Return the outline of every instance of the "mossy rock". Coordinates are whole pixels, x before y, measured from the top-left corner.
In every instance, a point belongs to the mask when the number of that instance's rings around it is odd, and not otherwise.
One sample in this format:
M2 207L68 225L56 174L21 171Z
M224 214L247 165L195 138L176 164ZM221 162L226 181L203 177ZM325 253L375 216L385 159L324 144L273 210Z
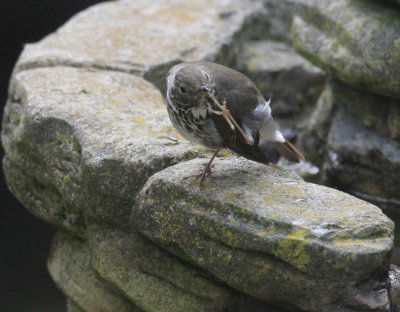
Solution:
M300 0L292 28L293 45L300 54L335 77L352 86L384 95L400 98L400 45L400 10L384 1L362 0L349 1L345 0L332 1L326 0Z
M393 223L375 206L335 190L305 182L297 176L277 167L258 165L242 159L227 158L216 161L212 176L208 178L202 190L190 176L202 169L202 160L193 160L165 169L152 177L138 196L131 217L135 228L149 238L183 259L187 259L236 289L266 302L283 303L289 302L295 307L312 311L338 311L340 306L343 312L358 308L368 311L374 305L384 308L388 303L387 293L382 289L378 296L371 285L386 279L393 240Z

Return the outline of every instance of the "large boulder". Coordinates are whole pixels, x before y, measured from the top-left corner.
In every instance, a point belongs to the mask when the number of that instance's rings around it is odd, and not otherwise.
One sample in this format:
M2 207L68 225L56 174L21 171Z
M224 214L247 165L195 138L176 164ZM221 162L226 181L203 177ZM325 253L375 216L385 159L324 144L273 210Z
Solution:
M57 285L66 295L69 301L68 311L80 311L117 312L142 312L127 300L115 292L97 277L91 265L91 257L90 248L81 240L63 231L59 231L54 238L48 262L48 267L51 275Z
M246 160L228 158L216 162L212 178L208 179L202 191L188 176L197 173L204 161L194 160L170 167L151 177L139 195L132 213L132 222L141 233L179 257L195 264L236 289L264 301L299 308L308 311L351 311L359 309L365 311L386 311L388 296L383 287L377 292L376 285L384 285L387 275L393 236L393 224L377 207L335 190L305 182L297 176L277 167L258 165Z
M293 44L297 51L323 69L349 85L388 96L400 98L400 82L398 78L400 74L400 23L400 10L384 1L362 0L351 1L343 0L332 1L328 0L300 0L292 28Z
M172 65L184 61L203 59L213 60L217 59L228 64L235 56L242 39L255 35L253 29L243 26L252 24L264 9L260 2L233 0L228 1L208 0L201 0L194 2L170 2L159 0L150 3L146 0L123 0L100 3L76 15L56 32L46 37L37 43L26 45L16 67L16 71L40 67L59 66L66 66L102 69L112 71L120 71L142 76L154 83L161 91L165 90L165 74Z
M52 276L68 299L68 309L75 312L122 311L264 311L275 308L279 311L388 311L390 284L396 285L396 279L388 280L393 231L393 224L377 207L335 190L305 182L296 175L279 167L259 165L236 157L217 160L203 190L190 176L201 171L207 149L191 144L178 135L170 124L162 97L166 72L175 63L199 59L237 65L246 41L259 39L268 25L271 37L286 33L281 39L289 43L287 31L294 8L294 1L179 1L133 1L123 0L99 4L77 15L57 31L37 43L26 46L13 72L2 128L2 141L5 151L3 164L8 187L30 212L61 228L53 243L48 265ZM390 132L396 137L397 125L386 127L382 122L382 133ZM262 17L273 16L273 11L285 19L265 22Z
M122 73L66 67L50 67L33 69L15 74L10 86L11 96L5 110L2 137L5 150L4 170L8 184L12 191L25 206L37 216L58 226L62 226L77 233L83 234L83 212L97 218L122 225L127 223L135 195L150 176L161 169L185 159L195 157L199 150L181 139L177 142L170 139L177 135L169 121L160 92L153 86L142 78Z
M400 7L387 1L351 1L343 0L335 1L299 0L292 27L293 45L297 51L310 61L323 69L333 77L325 88L300 140L307 159L319 166L321 170L317 181L334 186L377 204L394 218L400 220L400 198L396 187L399 182L400 126L400 84L398 78L400 74L400 23ZM396 240L400 242L400 231Z

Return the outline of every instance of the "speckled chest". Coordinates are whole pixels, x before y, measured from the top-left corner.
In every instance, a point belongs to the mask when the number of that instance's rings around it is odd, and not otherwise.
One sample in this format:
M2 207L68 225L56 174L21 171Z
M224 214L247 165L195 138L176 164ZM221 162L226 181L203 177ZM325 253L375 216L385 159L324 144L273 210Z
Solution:
M183 107L178 105L174 105L170 98L167 98L167 107L170 119L174 126L183 137L194 143L200 144L212 148L218 148L222 147L223 140L219 134L209 113L206 107L198 105L198 106Z

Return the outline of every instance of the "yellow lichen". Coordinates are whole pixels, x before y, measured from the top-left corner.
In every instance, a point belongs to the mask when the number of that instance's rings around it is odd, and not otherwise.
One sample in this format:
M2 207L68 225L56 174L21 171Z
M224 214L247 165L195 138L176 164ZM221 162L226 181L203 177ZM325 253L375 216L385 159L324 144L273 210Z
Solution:
M296 268L301 269L310 262L310 255L305 251L305 247L308 243L308 239L306 236L310 231L306 229L300 229L294 231L278 242L278 247L274 254L280 258L296 267Z

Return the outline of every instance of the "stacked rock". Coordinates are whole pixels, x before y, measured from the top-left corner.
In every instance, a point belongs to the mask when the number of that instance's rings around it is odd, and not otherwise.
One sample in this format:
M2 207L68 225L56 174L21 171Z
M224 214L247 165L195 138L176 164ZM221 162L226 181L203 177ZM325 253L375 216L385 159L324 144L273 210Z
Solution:
M55 33L34 44L26 46L11 77L10 92L3 122L2 137L5 153L3 164L8 185L17 198L36 216L60 228L54 239L48 263L50 274L67 297L69 312L160 311L388 311L398 304L399 271L389 266L393 240L394 225L378 207L339 191L306 182L296 175L276 166L264 166L234 156L216 160L213 173L201 190L190 176L202 169L207 151L180 138L170 124L160 91L166 89L163 80L169 67L178 62L194 60L225 60L227 64L237 64L245 38L256 39L249 34L249 25L262 30L262 16L268 16L261 3L253 1L171 1L123 0L99 4L77 15Z
M377 204L382 208L400 213L400 205L400 103L400 7L383 1L318 1L301 1L292 26L293 44L296 50L309 60L329 73L331 77L308 124L307 130L302 139L303 148L309 159L322 167L322 181Z

